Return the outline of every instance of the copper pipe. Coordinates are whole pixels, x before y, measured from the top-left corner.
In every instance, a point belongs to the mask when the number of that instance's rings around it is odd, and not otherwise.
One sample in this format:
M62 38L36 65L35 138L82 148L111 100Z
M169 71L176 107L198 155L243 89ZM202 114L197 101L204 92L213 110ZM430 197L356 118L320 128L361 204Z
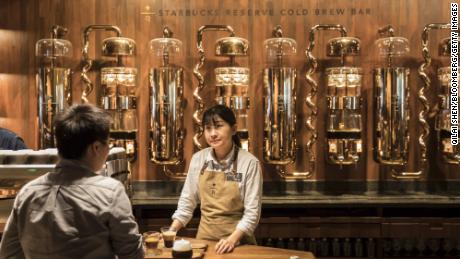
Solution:
M230 33L230 36L234 36L234 31L231 26L223 25L207 25L200 27L197 33L197 46L198 52L200 57L198 62L193 70L193 74L194 74L198 81L198 85L195 89L193 93L195 104L197 107L193 114L193 118L195 126L195 133L193 137L194 146L198 149L202 149L203 148L199 140L203 134L203 130L204 131L201 119L204 109L204 103L200 93L203 89L205 87L203 75L200 73L199 69L204 65L205 59L205 51L203 47L203 40L202 42L203 33L207 31L226 31Z
M424 171L406 172L398 172L392 168L391 175L394 179L400 180L405 179L419 179L421 176L423 172Z
M84 83L86 85L82 93L81 99L83 103L89 103L88 96L92 92L94 88L93 84L89 78L87 74L90 70L94 61L90 59L88 52L89 48L89 37L90 33L94 30L99 30L112 31L116 32L118 38L121 36L121 30L117 26L109 25L91 25L86 27L83 34L83 43L82 54L83 58L82 62L83 64L82 66L81 79Z
M309 139L306 145L306 153L309 158L310 166L309 171L296 173L296 176L305 177L309 177L315 170L315 160L316 162L315 153L313 147L317 140L316 118L318 111L316 103L316 96L318 89L318 83L314 80L312 76L315 72L318 64L317 59L312 55L315 44L315 32L322 30L334 30L339 31L342 37L346 37L347 35L346 29L341 25L337 24L320 24L314 26L310 29L309 36L309 43L308 47L306 51L307 63L310 62L310 66L306 72L305 78L307 82L311 87L309 91L305 100L306 105L311 111L307 117L305 125L307 129L310 133Z
M419 137L418 141L421 148L421 158L423 163L427 163L427 147L426 143L430 132L429 124L426 120L428 114L430 110L429 102L425 95L425 91L429 90L431 85L431 81L426 73L426 71L431 64L432 59L429 50L429 41L428 39L429 31L435 29L450 29L450 24L444 23L433 23L425 26L422 35L422 55L425 61L419 66L418 72L424 84L418 91L418 98L423 107L419 114L419 122L422 127L422 132Z

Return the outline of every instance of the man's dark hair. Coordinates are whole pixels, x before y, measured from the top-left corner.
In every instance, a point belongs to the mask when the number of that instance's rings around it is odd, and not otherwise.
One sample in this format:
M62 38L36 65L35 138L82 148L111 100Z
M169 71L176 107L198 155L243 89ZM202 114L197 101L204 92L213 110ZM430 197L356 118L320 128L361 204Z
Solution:
M78 159L82 157L88 146L97 141L105 143L109 136L111 119L108 113L101 109L95 106L87 104L81 104L72 106L56 117L54 124L56 141L58 152L63 158L70 159Z

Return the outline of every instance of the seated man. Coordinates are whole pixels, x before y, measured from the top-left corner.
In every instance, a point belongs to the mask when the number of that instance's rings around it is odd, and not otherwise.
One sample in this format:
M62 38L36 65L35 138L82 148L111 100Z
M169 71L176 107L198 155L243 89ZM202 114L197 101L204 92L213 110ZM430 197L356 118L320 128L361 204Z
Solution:
M18 135L11 131L7 129L3 128L0 127L0 150L14 150L27 149L27 148L23 140Z
M109 152L109 137L110 117L102 110L92 105L74 105L56 118L55 125L55 133L58 152L60 159L54 172L48 173L26 184L17 195L0 244L0 258L32 258L37 259L70 258L89 259L116 258L143 258L142 238L132 213L131 205L122 183L111 178L98 175L97 171L102 169Z

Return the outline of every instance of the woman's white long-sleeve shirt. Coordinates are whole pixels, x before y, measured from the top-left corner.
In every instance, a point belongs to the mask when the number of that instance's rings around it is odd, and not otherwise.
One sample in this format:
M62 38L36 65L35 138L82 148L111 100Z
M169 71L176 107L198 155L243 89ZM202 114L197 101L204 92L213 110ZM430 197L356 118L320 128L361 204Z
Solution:
M243 217L238 223L236 228L249 235L253 233L260 219L263 179L261 169L258 159L250 153L239 148L237 162L237 173L242 173L242 179L238 184L241 198L244 205ZM233 154L234 150L223 160L219 163L214 156L213 148L206 148L196 153L192 156L186 180L178 203L178 207L171 219L180 221L185 227L191 219L198 202L200 201L199 190L199 176L204 164L208 163L207 169L210 170L227 172L232 170L233 158Z

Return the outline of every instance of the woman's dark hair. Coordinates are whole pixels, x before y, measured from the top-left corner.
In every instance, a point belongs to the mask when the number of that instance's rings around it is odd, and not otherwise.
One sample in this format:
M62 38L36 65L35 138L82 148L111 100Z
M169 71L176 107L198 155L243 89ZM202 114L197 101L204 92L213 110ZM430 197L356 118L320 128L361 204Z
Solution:
M236 119L235 115L231 109L226 106L222 105L216 105L214 106L209 108L204 112L202 120L203 125L212 125L216 124L217 119L220 118L226 122L232 127L236 124ZM231 137L233 141L236 146L241 147L241 143L239 138L237 134L235 134Z
M111 119L108 113L101 109L95 106L87 104L81 104L77 105L73 105L62 113L57 115L54 123L55 135L58 152L63 158L70 159L78 159L82 157L88 146L97 141L105 143L109 137Z

